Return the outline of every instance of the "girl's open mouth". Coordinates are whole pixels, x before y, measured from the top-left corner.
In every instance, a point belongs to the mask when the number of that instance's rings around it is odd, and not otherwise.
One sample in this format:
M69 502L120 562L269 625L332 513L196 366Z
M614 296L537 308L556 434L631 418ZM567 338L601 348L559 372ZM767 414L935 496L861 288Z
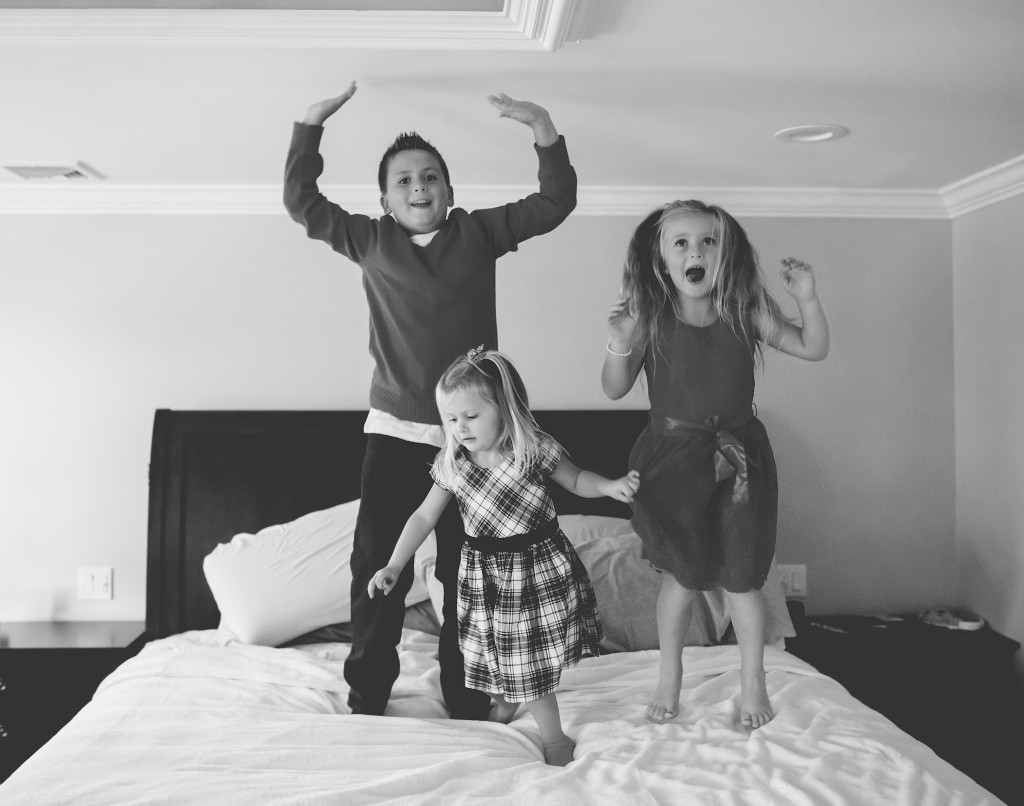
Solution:
M688 281L695 284L701 282L704 278L706 274L706 269L701 266L695 266L686 270L685 276Z

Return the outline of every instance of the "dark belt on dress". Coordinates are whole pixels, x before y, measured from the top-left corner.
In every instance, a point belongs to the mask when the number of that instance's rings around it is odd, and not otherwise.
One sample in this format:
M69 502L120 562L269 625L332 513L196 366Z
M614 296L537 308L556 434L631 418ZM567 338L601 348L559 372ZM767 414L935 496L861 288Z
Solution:
M717 415L710 417L702 423L694 422L652 414L650 418L652 429L655 433L663 435L677 435L687 432L700 431L711 433L716 440L716 450L714 455L715 475L716 483L735 476L731 501L736 504L746 504L749 500L749 480L747 454L743 445L730 431L754 420L754 412L750 411L722 426Z
M501 552L514 552L523 551L531 546L555 535L559 528L557 517L536 529L525 533L503 537L484 536L480 537L468 537L466 544L470 549L486 554L493 554Z

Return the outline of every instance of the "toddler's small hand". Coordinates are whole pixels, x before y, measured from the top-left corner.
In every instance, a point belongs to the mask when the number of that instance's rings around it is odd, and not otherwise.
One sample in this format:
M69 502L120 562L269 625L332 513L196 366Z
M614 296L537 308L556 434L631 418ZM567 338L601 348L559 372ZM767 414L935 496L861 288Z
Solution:
M814 296L815 284L812 266L796 258L788 257L781 261L784 268L780 273L785 290L797 300L809 299Z
M391 567L386 567L377 572L373 577L368 584L368 592L370 597L373 598L377 590L383 591L384 595L388 595L396 583L398 576Z
M627 475L615 481L613 491L611 497L626 503L631 503L640 486L640 477L638 471L632 469Z

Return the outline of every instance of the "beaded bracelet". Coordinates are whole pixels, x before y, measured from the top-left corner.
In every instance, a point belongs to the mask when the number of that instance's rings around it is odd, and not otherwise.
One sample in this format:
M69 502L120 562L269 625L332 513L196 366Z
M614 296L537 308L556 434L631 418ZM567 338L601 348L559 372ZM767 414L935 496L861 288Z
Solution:
M612 355L619 357L629 357L632 352L632 347L628 351L624 353L615 351L611 348L611 341L606 345L606 350Z

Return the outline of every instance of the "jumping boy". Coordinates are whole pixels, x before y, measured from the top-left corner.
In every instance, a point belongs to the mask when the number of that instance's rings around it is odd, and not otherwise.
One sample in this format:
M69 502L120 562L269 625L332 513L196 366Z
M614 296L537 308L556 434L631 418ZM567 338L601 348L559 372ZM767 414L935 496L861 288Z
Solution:
M321 194L316 183L325 166L319 151L324 122L351 99L357 88L353 81L342 95L313 104L294 128L285 171L284 204L293 219L304 226L309 237L324 241L361 268L370 314L370 351L374 360L360 505L351 560L352 649L344 668L352 713L383 714L399 671L397 647L404 619L404 599L412 581L412 563L406 567L390 596L370 598L366 586L376 571L386 565L404 525L431 487L428 467L445 439L434 395L435 384L453 358L478 345L497 350L495 261L528 238L554 230L575 207L577 181L563 141L544 108L500 94L487 99L502 114L532 128L539 162L539 191L507 205L470 212L456 207L447 167L437 149L413 131L399 136L380 160L378 179L384 216L378 219L348 213ZM492 707L488 695L466 688L457 632L456 585L461 544L466 539L458 513L452 504L435 528L438 549L435 575L444 587L443 620L438 648L442 691L452 718L486 719Z

